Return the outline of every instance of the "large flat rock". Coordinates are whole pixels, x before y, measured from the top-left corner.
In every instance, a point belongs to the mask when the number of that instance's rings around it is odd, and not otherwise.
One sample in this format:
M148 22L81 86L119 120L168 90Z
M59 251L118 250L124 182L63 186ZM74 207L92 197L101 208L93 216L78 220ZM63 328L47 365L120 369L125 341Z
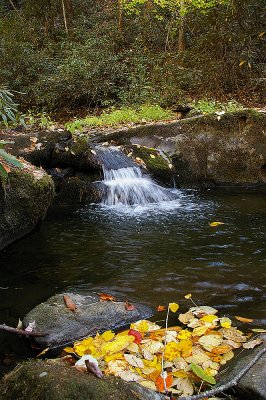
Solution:
M36 341L41 347L53 349L61 348L75 341L90 335L95 335L97 331L101 332L109 329L115 329L127 326L134 321L151 317L153 313L152 309L147 306L139 304L134 304L135 309L131 311L127 311L124 302L115 301L100 301L96 293L91 293L86 296L72 293L57 294L50 298L45 302L40 304L27 314L23 321L23 325L26 326L31 322L35 321L36 325L36 330L47 333L48 335L36 339ZM64 294L68 296L73 300L77 307L76 311L69 310L66 306L63 298Z

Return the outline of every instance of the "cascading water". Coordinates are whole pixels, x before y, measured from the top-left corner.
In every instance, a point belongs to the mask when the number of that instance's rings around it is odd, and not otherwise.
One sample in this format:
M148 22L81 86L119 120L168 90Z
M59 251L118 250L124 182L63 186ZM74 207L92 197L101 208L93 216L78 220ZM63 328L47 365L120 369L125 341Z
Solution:
M101 203L110 206L122 204L127 205L143 205L151 203L159 203L165 201L171 201L177 199L177 193L169 189L164 188L157 184L147 175L143 175L141 169L130 159L115 147L110 147L105 149L101 149L97 152L102 162L104 177L103 183L106 189Z

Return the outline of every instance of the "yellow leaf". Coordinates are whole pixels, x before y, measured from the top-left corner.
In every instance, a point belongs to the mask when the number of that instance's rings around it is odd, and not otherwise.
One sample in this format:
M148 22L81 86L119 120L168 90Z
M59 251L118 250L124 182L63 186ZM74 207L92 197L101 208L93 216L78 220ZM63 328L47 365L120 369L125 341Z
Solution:
M253 332L258 333L266 333L266 329L254 328L256 329L251 329Z
M200 321L201 321L213 324L217 321L218 321L219 318L215 315L209 314L211 315L206 315L201 318Z
M221 225L224 225L224 223L219 221L215 221L208 224L210 225L208 226L213 227L217 227Z
M74 353L74 351L75 353L74 348L70 347L66 347L65 349L64 347L64 351L67 353Z
M181 370L174 372L171 374L175 377L183 379L183 378L187 378L187 373L185 371Z
M155 159L155 155L151 154L150 153L150 157L153 159Z
M186 329L185 330L181 330L178 334L178 336L177 336L179 340L185 340L191 337L192 335L192 333Z
M131 343L135 340L135 337L131 335L126 335L128 336L121 336L115 337L115 339L111 342L106 342L103 347L102 350L108 355L120 352L121 351L125 348Z
M169 342L171 343L167 343L165 348L164 355L164 359L168 361L173 361L176 357L180 357L180 351L178 345L178 343L174 342Z
M49 347L45 349L36 356L37 357L39 357L47 353L49 349Z
M188 357L192 352L193 343L189 340L182 340L178 343L177 344L177 349L181 352L181 356L184 358Z
M179 309L179 305L176 303L169 303L169 309L174 313Z
M226 317L222 317L221 319L220 317L220 325L224 328L230 329L229 328L231 327L232 321L230 319Z
M192 294L190 293L184 296L185 299L190 299L192 296Z
M115 333L110 330L105 332L101 335L102 337L105 341L109 341L113 339L115 335Z
M120 352L118 353L117 353L105 356L104 360L108 363L109 361L116 360L124 360L124 353Z
M204 335L209 328L208 326L204 326L200 327L194 328L192 335L193 336L200 336Z
M239 65L240 67L246 63L246 60L241 60L243 61L240 61Z

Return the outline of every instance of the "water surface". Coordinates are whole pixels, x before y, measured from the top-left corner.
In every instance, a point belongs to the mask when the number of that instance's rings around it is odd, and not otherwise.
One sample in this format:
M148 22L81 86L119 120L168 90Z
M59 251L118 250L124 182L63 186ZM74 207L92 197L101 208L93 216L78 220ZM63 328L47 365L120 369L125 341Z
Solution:
M237 194L211 192L179 191L178 200L157 205L130 207L110 207L98 205L89 205L78 211L67 212L56 216L50 215L44 222L40 229L4 250L0 257L1 266L0 271L0 323L15 325L30 309L56 292L63 290L85 292L89 289L114 293L118 298L141 301L154 307L172 301L179 302L184 309L191 304L182 297L191 292L196 303L218 307L221 313L229 316L240 315L257 319L254 325L259 326L265 322L265 311L266 219L265 196L245 193ZM225 224L217 228L211 228L208 223L213 221L221 221Z

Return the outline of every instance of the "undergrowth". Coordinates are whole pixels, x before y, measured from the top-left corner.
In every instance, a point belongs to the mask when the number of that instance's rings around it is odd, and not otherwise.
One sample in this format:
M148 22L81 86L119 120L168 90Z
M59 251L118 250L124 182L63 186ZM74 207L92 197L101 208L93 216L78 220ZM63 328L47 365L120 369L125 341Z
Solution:
M138 108L123 107L123 108L107 112L103 112L100 116L89 116L85 118L81 119L77 119L66 123L65 125L66 129L72 133L77 130L81 130L86 127L96 127L115 126L123 124L147 122L163 120L173 119L175 115L172 111L164 109L157 105L143 105Z

